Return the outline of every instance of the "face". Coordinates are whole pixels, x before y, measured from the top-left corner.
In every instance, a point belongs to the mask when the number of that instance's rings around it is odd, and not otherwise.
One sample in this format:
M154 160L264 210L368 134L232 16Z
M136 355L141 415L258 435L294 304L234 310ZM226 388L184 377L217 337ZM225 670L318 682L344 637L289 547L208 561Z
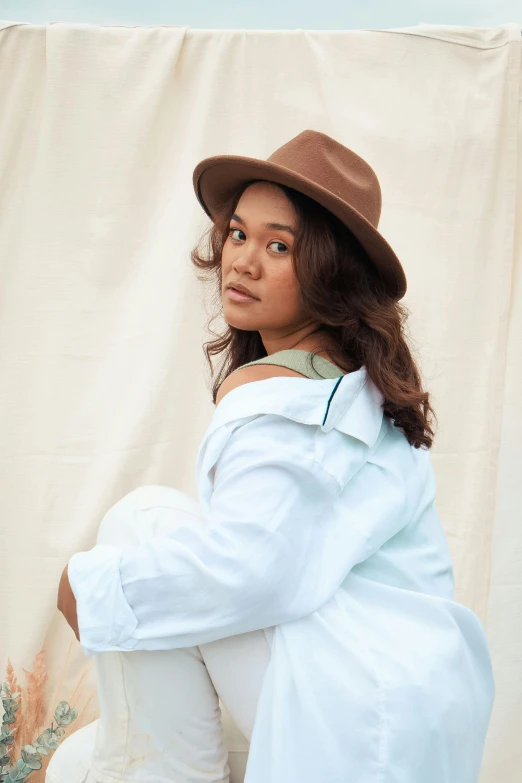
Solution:
M222 293L224 317L228 324L242 330L258 330L268 353L293 347L310 329L311 320L306 318L299 305L298 284L291 263L294 234L297 230L297 216L293 206L283 191L273 183L258 182L251 185L243 192L229 224L229 232L222 251ZM227 286L231 282L244 284L257 299L253 301L237 301L229 297ZM276 224L290 228L270 227L266 224Z

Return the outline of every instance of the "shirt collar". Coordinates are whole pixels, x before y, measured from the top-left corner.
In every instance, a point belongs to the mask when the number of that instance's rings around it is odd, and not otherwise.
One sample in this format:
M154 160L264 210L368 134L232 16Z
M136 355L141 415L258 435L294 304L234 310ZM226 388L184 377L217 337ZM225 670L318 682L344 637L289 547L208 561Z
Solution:
M375 444L382 425L384 396L369 377L364 364L360 369L333 379L315 379L280 376L246 383L229 391L216 407L206 434L205 440L218 428L233 421L258 414L278 414L302 423L320 426L322 431L327 432L334 428L360 440L370 447Z

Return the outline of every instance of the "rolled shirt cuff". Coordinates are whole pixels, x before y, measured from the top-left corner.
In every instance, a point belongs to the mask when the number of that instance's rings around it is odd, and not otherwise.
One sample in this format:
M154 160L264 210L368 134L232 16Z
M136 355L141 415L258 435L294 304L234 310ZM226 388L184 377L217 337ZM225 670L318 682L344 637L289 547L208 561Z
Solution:
M69 581L76 600L80 641L87 657L97 652L131 650L135 648L138 642L131 637L138 624L137 618L125 597L121 583L120 566L123 551L116 547L98 544L88 551L75 553L69 561L68 568Z

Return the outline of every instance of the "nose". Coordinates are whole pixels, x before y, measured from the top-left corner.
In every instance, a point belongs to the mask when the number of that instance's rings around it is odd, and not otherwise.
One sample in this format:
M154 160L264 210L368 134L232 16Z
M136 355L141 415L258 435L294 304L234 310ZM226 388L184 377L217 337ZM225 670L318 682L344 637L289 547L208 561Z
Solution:
M242 270L250 268L256 264L256 258L254 249L248 252L243 248L241 250L241 254L236 257L233 263L234 268L238 270Z

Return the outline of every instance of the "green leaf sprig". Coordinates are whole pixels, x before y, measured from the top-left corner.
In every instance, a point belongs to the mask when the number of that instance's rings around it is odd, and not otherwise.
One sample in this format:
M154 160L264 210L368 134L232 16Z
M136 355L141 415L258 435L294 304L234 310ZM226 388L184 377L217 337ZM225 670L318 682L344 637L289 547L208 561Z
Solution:
M54 716L57 726L52 721L50 728L45 729L32 744L25 744L21 750L21 757L13 763L10 756L11 746L14 742L14 734L17 729L11 730L11 726L16 720L15 714L19 707L17 700L20 696L19 692L12 694L7 683L0 682L0 698L2 702L4 713L0 730L0 783L19 783L25 781L32 772L42 768L42 755L48 755L59 746L59 742L65 733L64 728L74 721L77 717L77 711L65 701L61 701L55 709Z

